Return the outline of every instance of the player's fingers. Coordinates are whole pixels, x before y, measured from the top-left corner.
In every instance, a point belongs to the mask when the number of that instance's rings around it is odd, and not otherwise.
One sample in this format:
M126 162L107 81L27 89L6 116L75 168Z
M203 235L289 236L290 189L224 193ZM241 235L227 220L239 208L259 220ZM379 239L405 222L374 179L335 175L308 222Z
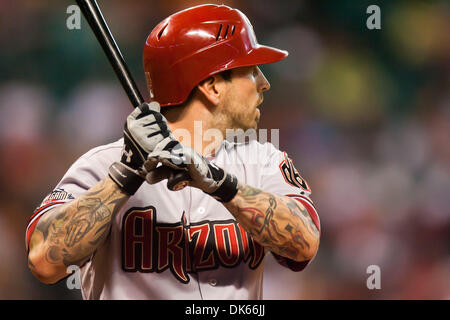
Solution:
M146 176L146 181L150 184L155 184L163 180L168 178L170 175L171 170L169 167L163 166L161 166L149 172Z
M160 112L160 104L157 102L156 101L149 103L148 106L149 109L156 112Z
M182 158L178 156L173 154L169 151L165 150L166 151L155 151L151 152L148 156L148 159L155 159L162 163L163 164L176 169L184 169L183 160Z
M136 119L142 112L140 108L138 107L136 107L133 111L128 117L130 119Z
M193 179L198 179L206 176L208 172L208 169L206 165L204 165L203 161L200 155L199 155L192 149L188 149L188 151L184 154L185 158L185 163L189 173L191 177L195 178Z
M146 114L155 113L153 112L160 113L160 106L158 102L154 101L155 102L148 103L144 103L138 106L138 108L141 112L141 116L145 116Z
M144 167L147 172L149 172L153 170L157 167L158 163L158 159L154 158L150 158L144 163Z
M163 165L179 170L186 170L184 165L183 164L181 159L176 157L172 157L168 158L161 158L160 161Z
M177 142L170 134L167 136L163 138L155 147L152 153L154 155L164 150L165 151L169 151L170 154L170 147L174 148L173 147Z

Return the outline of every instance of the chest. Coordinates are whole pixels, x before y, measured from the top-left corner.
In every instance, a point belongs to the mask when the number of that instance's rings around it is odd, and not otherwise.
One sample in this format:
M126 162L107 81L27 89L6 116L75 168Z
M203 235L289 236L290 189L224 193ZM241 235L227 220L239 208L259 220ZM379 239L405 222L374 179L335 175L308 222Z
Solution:
M155 272L159 273L169 269L178 280L185 283L189 282L189 273L216 269L222 266L232 268L244 263L251 269L256 269L264 258L264 250L238 223L228 210L219 202L197 189L189 188L174 192L167 189L164 181L158 184L143 186L135 196L129 200L125 208L116 217L113 229L116 238L121 244L121 250L122 270L126 272Z

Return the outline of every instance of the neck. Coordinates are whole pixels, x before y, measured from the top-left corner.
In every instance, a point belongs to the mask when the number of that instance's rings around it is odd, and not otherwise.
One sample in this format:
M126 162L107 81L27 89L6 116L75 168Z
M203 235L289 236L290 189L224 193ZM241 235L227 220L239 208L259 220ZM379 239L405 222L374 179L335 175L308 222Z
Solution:
M168 122L170 129L176 138L185 146L193 148L195 151L203 156L214 156L220 147L222 143L224 135L219 129L213 127L213 115L209 109L200 102L195 100L185 106L169 107L165 110L162 106L162 111Z

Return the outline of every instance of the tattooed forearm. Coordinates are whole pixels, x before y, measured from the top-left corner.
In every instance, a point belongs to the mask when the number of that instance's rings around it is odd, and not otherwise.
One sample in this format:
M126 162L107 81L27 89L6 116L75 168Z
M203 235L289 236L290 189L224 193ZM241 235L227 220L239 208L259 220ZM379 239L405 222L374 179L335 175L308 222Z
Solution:
M113 215L125 202L129 197L118 189L116 184L108 178L100 182L86 193L78 198L47 213L41 218L37 225L32 238L41 235L42 239L40 250L44 250L45 261L50 264L62 265L67 266L73 264L79 264L84 262L95 250L98 246L108 235ZM34 249L30 243L30 250Z
M240 185L238 193L233 200L225 204L227 208L236 218L239 223L252 235L254 239L274 252L278 254L298 261L311 259L317 250L320 234L305 207L296 201L287 197L277 196L246 185Z
M66 230L64 242L67 247L72 247L80 241L88 233L94 228L100 225L102 221L107 220L111 216L111 212L100 198L87 198L85 199L79 199L77 207L78 211L69 222L65 228Z
M270 224L273 217L274 211L277 205L276 199L273 196L269 198L269 206L264 213L256 208L252 207L250 207L240 208L241 212L245 212L250 214L251 216L251 220L254 225L260 227L255 231L257 234L261 234Z
M261 190L247 186L242 185L241 187L240 185L240 189L242 193L242 195L247 196L254 196L262 192Z
M284 201L286 205L292 213L301 218L303 223L306 224L311 232L318 236L320 235L319 231L313 221L311 217L304 206L296 200L288 198L285 198L285 201Z

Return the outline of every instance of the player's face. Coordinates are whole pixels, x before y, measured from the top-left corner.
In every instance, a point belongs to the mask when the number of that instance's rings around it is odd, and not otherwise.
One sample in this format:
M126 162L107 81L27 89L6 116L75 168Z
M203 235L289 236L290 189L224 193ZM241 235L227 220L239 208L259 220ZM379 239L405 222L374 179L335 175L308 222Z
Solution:
M260 111L257 107L263 102L263 92L270 89L270 84L257 66L250 66L233 69L232 74L231 81L227 83L227 88L217 112L221 114L216 119L220 119L222 126L226 123L225 129L256 129L260 118Z

